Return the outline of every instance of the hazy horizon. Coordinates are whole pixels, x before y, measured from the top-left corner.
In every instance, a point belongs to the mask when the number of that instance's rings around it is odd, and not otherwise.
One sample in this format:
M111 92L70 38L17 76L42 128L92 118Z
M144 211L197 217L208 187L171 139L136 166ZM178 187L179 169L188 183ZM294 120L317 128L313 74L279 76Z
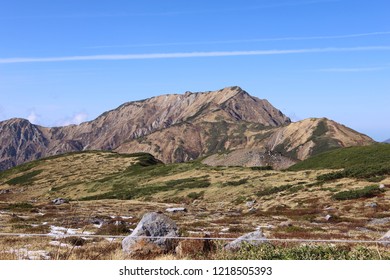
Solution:
M17 0L3 3L0 12L0 35L3 39L0 48L0 121L16 117L29 119L33 123L45 126L56 126L92 120L104 112L115 108L124 103L164 94L209 91L237 85L258 98L265 99L295 121L313 117L326 117L367 135L380 142L390 138L390 125L388 121L390 56L390 22L388 18L389 2L384 0L372 1L332 0L234 1L145 1L135 3L121 0L113 2L99 1L55 1L40 0L32 2Z

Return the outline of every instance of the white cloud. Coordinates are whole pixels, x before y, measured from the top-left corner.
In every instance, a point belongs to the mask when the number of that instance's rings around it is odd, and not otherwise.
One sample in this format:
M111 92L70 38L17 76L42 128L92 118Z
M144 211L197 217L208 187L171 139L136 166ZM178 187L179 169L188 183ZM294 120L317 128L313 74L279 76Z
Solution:
M70 118L60 123L61 126L67 126L72 124L76 124L77 125L87 120L88 116L86 113L82 112L76 114Z
M155 59L182 58L209 57L245 56L265 56L272 55L295 54L318 53L343 52L375 51L390 51L390 46L366 46L364 47L335 47L321 48L299 49L275 50L265 50L243 51L226 51L204 52L165 53L139 54L121 54L99 55L77 56L56 57L36 58L0 58L0 64L23 63L56 62L73 61L86 61L109 60L132 60Z
M33 111L32 111L27 118L30 123L36 124L38 119L39 119L39 116Z

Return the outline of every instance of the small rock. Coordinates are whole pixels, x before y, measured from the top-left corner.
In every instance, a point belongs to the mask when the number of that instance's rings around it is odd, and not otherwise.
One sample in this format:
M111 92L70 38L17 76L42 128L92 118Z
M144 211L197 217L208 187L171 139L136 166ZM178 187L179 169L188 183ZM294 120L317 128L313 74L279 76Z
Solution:
M336 209L335 208L331 206L328 206L324 208L324 210L329 211L335 211Z
M57 198L53 200L52 199L52 203L55 205L61 205L66 203L70 203L69 202L67 199L61 198Z
M7 189L3 189L5 190L0 190L0 195L3 194L7 194L11 192L11 190Z
M183 207L179 207L181 208L167 208L166 211L171 213L182 212L187 212L187 209Z
M293 225L292 221L288 220L290 221L285 221L280 223L280 227L292 227Z
M374 202L370 203L367 203L365 206L365 207L376 208L378 207L378 204Z
M266 237L263 235L262 231L259 230L254 232L246 234L227 244L224 248L226 250L232 251L236 251L240 249L243 244L246 243L252 245L259 245L268 242Z
M326 221L331 221L333 218L333 216L329 215L328 214L325 218Z
M390 185L382 184L380 184L379 189L381 189L382 190L387 188L390 187Z
M246 207L249 208L253 208L256 202L256 200L252 200L254 201L250 201L246 202Z

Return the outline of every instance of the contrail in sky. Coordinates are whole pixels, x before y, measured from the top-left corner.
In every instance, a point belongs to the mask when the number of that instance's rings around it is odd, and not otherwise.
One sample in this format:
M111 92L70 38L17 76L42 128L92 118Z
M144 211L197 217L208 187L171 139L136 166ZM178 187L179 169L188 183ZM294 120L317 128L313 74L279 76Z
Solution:
M117 45L107 45L88 47L86 47L90 49L109 48L115 48L138 47L143 47L166 46L171 46L194 45L206 45L221 44L244 43L266 42L279 41L294 41L315 40L338 39L343 39L364 37L371 36L390 35L390 31L385 31L381 32L359 33L350 34L336 35L309 36L293 36L287 37L265 38L246 39L236 40L231 40L209 41L180 42L162 43L129 44Z
M44 57L8 58L0 58L0 64L25 63L61 62L72 61L88 61L111 60L133 60L156 59L188 58L215 57L244 56L264 56L275 55L298 54L320 53L345 52L376 51L390 51L390 46L366 46L362 47L336 47L320 48L298 49L274 50L264 50L242 51L225 51L203 52L192 52L170 53L133 54L114 54L96 55L74 56L48 57Z

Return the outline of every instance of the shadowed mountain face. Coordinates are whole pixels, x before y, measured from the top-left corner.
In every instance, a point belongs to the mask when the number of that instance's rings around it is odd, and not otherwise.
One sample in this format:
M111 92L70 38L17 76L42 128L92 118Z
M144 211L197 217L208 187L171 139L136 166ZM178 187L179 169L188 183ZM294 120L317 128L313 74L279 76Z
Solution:
M23 119L12 119L0 123L0 171L25 162L44 157L73 151L92 150L113 150L124 153L141 152L149 152L165 162L181 162L207 155L243 150L241 165L260 165L262 161L244 155L251 150L255 151L254 155L272 152L279 163L282 158L287 158L283 166L288 165L297 160L304 159L318 152L336 147L364 145L374 142L370 138L329 120L323 119L315 119L294 123L267 101L253 97L238 87L230 87L217 91L196 93L188 92L182 95L163 95L140 101L126 103L114 110L106 112L94 120L77 125L49 128L34 125ZM272 160L267 156L267 164L272 165Z
M389 139L385 141L383 142L385 143L390 143L390 139Z

